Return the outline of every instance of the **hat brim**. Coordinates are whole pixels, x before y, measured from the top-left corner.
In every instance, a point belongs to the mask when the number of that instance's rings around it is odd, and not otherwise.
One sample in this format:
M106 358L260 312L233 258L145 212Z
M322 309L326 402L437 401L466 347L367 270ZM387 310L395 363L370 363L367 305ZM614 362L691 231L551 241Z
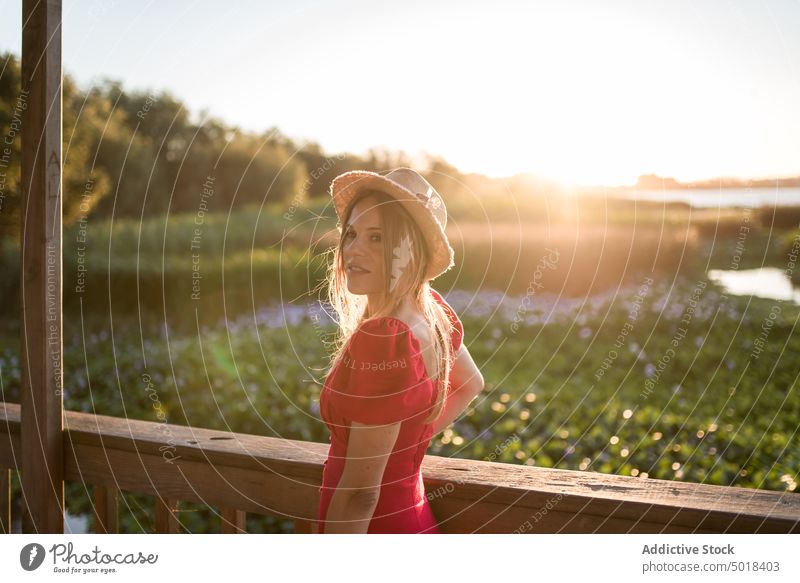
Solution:
M401 185L375 172L355 170L338 176L331 182L331 194L335 210L340 221L344 221L344 214L349 203L366 190L377 190L385 193L400 201L420 227L431 254L431 259L426 275L427 279L434 279L454 266L454 252L448 241L443 225L438 221L415 194Z

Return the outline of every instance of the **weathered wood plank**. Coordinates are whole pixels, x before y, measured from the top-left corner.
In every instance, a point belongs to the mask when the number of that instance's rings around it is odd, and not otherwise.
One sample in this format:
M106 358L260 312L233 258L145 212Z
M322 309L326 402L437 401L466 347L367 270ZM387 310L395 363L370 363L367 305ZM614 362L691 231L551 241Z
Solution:
M652 479L643 479L587 472L541 468L502 463L426 456L423 468L426 478L426 489L438 521L455 523L453 532L480 532L485 522L478 513L473 521L469 504L459 504L456 500L498 504L506 507L515 506L511 521L498 517L504 532L513 532L529 517L517 522L516 516L534 515L560 495L555 513L568 513L578 525L564 523L563 532L593 532L598 528L603 532L629 532L619 527L629 522L648 529L647 524L660 525L668 531L715 532L800 532L800 494ZM446 494L437 499L437 493ZM441 480L443 474L450 479ZM662 532L658 529L646 532Z
M119 491L115 484L110 484L106 485L98 485L94 486L94 516L95 532L99 534L117 534L119 530L118 519L118 499Z
M433 505L441 530L447 533L511 533L520 534L543 533L664 533L713 532L695 528L676 525L665 528L664 524L651 522L644 517L633 519L606 517L589 513L574 514L575 504L570 504L566 496L559 499L550 498L551 506L548 511L546 502L536 509L529 506L507 505L484 501L467 503L464 499L454 498L446 498Z
M800 494L630 477L431 456L426 456L423 463L425 486L434 511L444 532L622 532L658 533L663 532L800 532ZM112 475L123 489L215 506L315 522L323 464L329 444L294 441L175 426L72 412L65 413L70 446L65 455L65 477L89 483L106 483ZM19 424L19 405L0 403L0 465L13 466L14 435Z
M234 508L247 512L287 518L314 518L317 509L319 481L302 474L302 467L295 473L289 470L282 475L264 468L244 468L217 463L211 455L205 462L180 459L169 463L157 455L78 445L74 445L74 455L66 459L65 478L71 480L81 480L91 483L114 476L121 489L224 508Z
M69 442L74 445L104 446L118 450L157 456L165 463L188 460L210 462L212 455L214 463L248 469L297 472L305 468L309 477L321 477L321 467L327 455L327 444L272 438L154 422L68 411L65 421L65 429L69 434Z

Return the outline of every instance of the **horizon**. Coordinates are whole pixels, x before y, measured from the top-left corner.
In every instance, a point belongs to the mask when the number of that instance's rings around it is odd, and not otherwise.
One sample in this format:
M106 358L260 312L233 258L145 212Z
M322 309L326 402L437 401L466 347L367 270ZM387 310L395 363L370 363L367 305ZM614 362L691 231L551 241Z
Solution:
M64 15L64 69L84 91L104 77L120 81L125 91L168 92L185 104L196 123L203 112L246 131L259 133L273 126L299 144L314 140L326 153L345 152L363 156L371 147L406 153L415 162L426 154L440 157L461 171L498 179L527 174L578 188L635 186L639 176L655 175L685 183L724 179L778 180L800 177L800 114L794 106L800 99L800 4L782 1L740 7L712 1L701 6L659 4L646 7L620 0L598 8L590 3L570 2L576 13L561 5L514 6L499 3L490 11L463 3L413 9L345 2L325 6L308 0L287 6L240 2L224 11L211 2L85 6L66 0ZM0 20L0 49L20 56L21 6L17 0L2 0L2 11L12 17ZM349 69L368 73L347 75L352 91L325 91L343 84L341 74ZM410 30L416 39L434 38L433 43L404 43Z

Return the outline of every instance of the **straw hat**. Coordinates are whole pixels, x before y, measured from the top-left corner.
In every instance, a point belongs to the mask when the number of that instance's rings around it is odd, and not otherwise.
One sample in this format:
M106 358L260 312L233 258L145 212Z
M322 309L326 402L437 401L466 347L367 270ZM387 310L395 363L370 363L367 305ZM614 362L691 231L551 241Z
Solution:
M378 190L390 195L402 203L417 223L424 236L431 254L431 259L426 275L429 280L436 278L454 266L454 252L446 236L447 211L442 197L420 174L410 168L402 167L393 170L384 175L369 171L349 171L334 178L331 184L331 195L339 220L343 222L345 209L352 199L365 190Z

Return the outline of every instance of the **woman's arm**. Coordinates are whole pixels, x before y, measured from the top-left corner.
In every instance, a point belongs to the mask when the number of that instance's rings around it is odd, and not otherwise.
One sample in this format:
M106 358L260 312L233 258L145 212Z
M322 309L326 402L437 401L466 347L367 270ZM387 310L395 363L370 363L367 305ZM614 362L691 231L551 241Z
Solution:
M330 503L325 520L325 533L366 533L379 499L383 473L400 431L401 422L385 425L365 425L354 421L350 426L345 465L340 479Z
M465 345L462 344L457 353L450 377L452 386L442 412L433 424L433 435L437 435L446 428L466 409L469 404L484 389L484 380L478 368Z
M332 497L326 517L324 534L340 534L344 533L359 534L366 533L377 503L379 495L370 494L358 494L337 488Z

